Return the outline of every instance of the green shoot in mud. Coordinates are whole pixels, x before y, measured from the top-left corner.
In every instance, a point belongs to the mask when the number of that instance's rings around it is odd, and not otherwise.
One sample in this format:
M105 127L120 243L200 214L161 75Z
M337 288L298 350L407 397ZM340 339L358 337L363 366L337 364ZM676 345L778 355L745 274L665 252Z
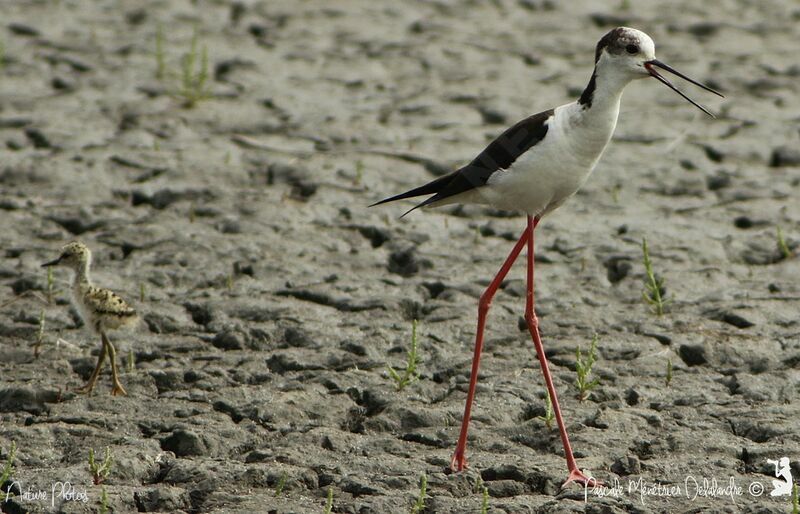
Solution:
M133 350L132 351L132 347L128 352L126 367L126 371L131 374L135 369L136 368L135 363L135 358Z
M482 491L482 495L481 514L488 514L489 496L488 488L484 486Z
M596 349L599 335L595 334L592 340L589 352L585 359L582 358L580 347L576 348L576 368L577 378L575 382L579 392L578 398L581 402L585 400L592 389L594 389L600 382L599 377L592 380L587 379L591 373L593 365L596 360Z
M13 469L13 465L15 457L16 451L16 443L12 441L5 464L3 468L2 474L0 474L0 485L4 484L11 476Z
M275 493L275 497L279 497L283 492L283 488L284 490L288 477L288 473L285 471L283 471L277 483Z
M53 291L54 285L53 270L53 266L47 268L47 289L46 298L48 304L52 305L53 301Z
M327 497L326 504L324 512L324 514L330 514L332 513L333 501L333 491L332 487L329 487L327 491Z
M796 482L793 484L792 495L792 514L800 514L800 500L798 497L798 485Z
M36 341L34 345L34 357L37 358L39 357L42 345L44 340L45 324L45 312L43 308L40 312L38 329L37 333L37 337Z
M419 493L417 499L410 512L410 514L418 514L422 512L425 508L425 504L424 502L427 490L427 476L424 472L420 477L420 484Z
M419 379L419 372L416 370L420 360L418 353L417 320L413 320L412 325L412 331L411 346L407 354L407 358L406 367L402 374L398 373L393 367L387 365L387 370L391 378L394 380L397 391L401 391L407 386Z
M552 429L552 423L555 418L551 398L549 393L546 389L546 409L545 416L539 416L538 419L541 419L546 425L548 429Z
M651 260L650 261L649 251L646 238L643 238L642 243L643 257L646 274L645 291L642 293L644 301L649 304L654 313L660 316L664 314L665 308L669 301L665 296L664 279L659 277L654 273Z
M94 485L100 485L106 480L110 473L113 462L111 452L109 447L106 447L104 458L102 463L98 463L95 458L95 453L93 448L90 448L89 453L89 460L88 460L90 471L92 475Z
M354 186L360 186L363 179L364 169L365 167L363 161L357 159L356 164L356 172L354 180Z
M166 68L164 48L164 44L163 27L161 23L158 23L155 38L155 51L156 67L155 78L162 81L166 75Z
M777 246L779 251L782 259L788 259L791 257L792 253L786 242L784 237L780 226L776 227Z
M100 504L100 508L99 513L102 514L106 514L109 512L108 499L107 493L105 487L102 487L101 490Z
M666 368L665 384L668 388L670 386L673 376L673 367L672 360L668 358Z
M183 56L181 64L181 86L177 94L183 101L184 108L193 108L198 102L208 99L211 95L208 83L209 76L208 63L208 53L205 45L198 51L198 36L196 30L191 41L189 52Z

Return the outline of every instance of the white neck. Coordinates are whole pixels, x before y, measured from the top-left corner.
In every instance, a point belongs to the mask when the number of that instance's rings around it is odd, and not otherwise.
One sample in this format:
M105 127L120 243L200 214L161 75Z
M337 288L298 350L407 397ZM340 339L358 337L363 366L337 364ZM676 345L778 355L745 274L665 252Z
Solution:
M604 118L610 115L616 118L618 113L623 90L632 79L624 74L614 73L602 66L596 66L589 83L583 92L578 102L586 112L586 115L593 117L597 115Z
M89 259L87 259L76 266L74 270L73 287L78 287L82 285L92 285L89 277L90 265L91 263Z

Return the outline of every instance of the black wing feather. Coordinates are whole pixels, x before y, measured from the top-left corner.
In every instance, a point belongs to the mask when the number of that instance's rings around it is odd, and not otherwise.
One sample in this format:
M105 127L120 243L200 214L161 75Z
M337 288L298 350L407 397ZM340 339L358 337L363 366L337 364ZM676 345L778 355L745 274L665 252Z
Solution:
M493 141L469 164L453 172L414 189L380 201L372 205L377 205L407 198L426 195L433 195L407 212L403 216L416 209L458 194L486 185L491 175L501 170L506 170L523 154L544 138L548 130L548 121L555 111L550 109L524 119L505 131Z

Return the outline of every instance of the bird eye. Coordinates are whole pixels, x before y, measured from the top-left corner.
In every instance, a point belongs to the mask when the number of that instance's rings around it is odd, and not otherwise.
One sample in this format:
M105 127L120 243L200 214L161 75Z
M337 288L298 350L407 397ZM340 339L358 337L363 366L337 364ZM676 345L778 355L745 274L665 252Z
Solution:
M634 44L630 44L626 46L626 51L630 54L635 54L639 52L639 47Z

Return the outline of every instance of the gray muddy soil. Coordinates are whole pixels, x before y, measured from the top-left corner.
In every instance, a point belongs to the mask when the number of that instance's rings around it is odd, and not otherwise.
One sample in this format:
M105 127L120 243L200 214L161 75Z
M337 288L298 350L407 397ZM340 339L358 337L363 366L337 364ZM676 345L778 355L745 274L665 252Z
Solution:
M16 442L16 496L0 504L4 512L100 512L103 489L112 512L323 512L331 488L334 512L399 513L411 510L423 472L428 480L425 512L480 512L486 486L489 512L790 512L789 496L770 496L776 468L767 461L787 457L794 480L800 478L799 417L800 337L797 245L800 240L797 42L800 38L800 8L795 2L554 2L543 0L369 2L365 1L34 1L3 2L0 81L0 463ZM619 23L640 28L655 38L660 59L726 93L724 100L684 87L719 115L713 121L653 80L628 87L614 141L583 190L537 230L537 306L545 345L580 466L606 481L605 497L559 486L567 474L558 434L544 423L545 390L528 334L519 324L525 300L522 266L515 267L493 304L469 444L470 471L457 475L445 473L455 443L468 384L477 299L524 226L524 218L474 206L425 211L397 219L411 203L367 209L367 204L424 182L470 159L510 122L577 97L590 75L595 41ZM129 397L111 397L108 368L91 398L70 391L87 380L101 347L68 306L68 275L57 270L52 304L46 304L47 276L38 266L76 237L95 250L95 282L118 291L140 311L143 321L134 332L114 333ZM180 94L180 67L196 32L196 68L207 48L208 96L189 109ZM642 300L644 277L640 244L645 236L671 302L665 315L657 317ZM420 380L397 393L384 366L402 367L414 317L419 319ZM601 383L584 402L575 397L575 349L587 350L596 332L599 351L593 374ZM87 462L90 447L102 454L108 446L115 462L104 485L93 485ZM42 310L45 321L40 357L33 358ZM71 499L51 497L65 481L73 487ZM778 226L791 253L786 258L777 245ZM672 382L665 386L668 361L673 363ZM159 53L166 73L157 77Z

